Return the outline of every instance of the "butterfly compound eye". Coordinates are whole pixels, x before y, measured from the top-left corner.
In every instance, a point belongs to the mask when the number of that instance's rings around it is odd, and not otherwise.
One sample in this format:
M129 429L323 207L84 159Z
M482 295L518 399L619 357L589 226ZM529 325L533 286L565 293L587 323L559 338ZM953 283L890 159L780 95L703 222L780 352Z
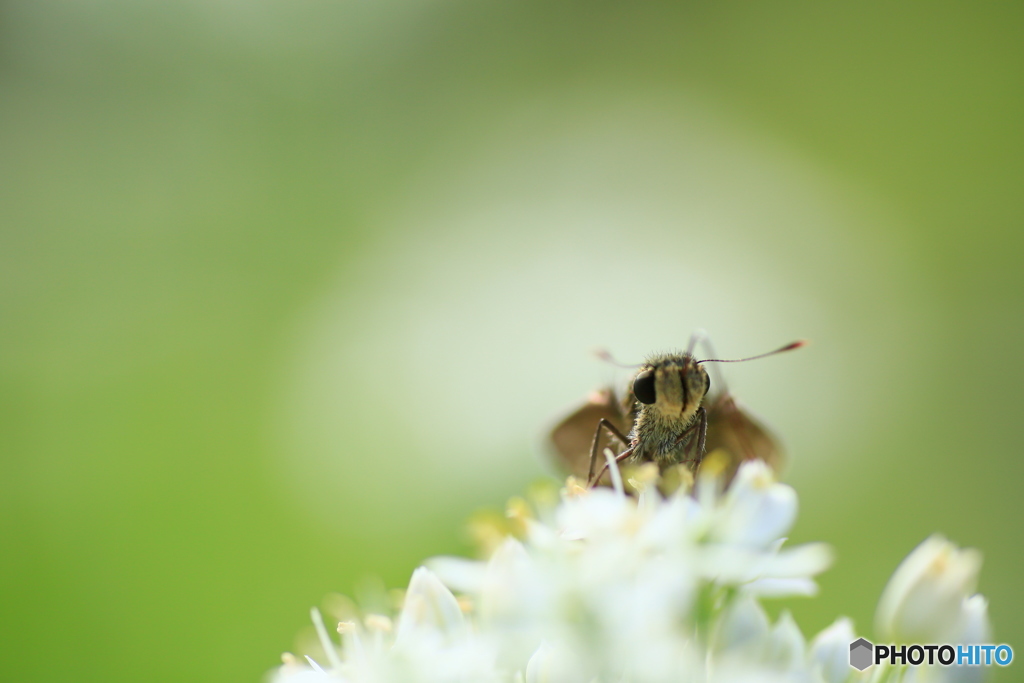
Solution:
M648 369L638 374L635 379L633 385L633 393L640 402L646 404L652 404L656 402L655 379L654 369Z
M705 374L705 389L704 391L705 395L707 394L710 389L711 379L710 381L710 376L709 374Z

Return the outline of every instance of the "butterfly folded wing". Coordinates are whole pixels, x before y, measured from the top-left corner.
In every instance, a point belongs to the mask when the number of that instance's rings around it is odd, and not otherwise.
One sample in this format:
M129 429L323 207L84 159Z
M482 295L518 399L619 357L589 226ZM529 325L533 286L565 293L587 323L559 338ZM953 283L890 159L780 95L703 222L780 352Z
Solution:
M708 423L706 451L709 454L717 450L725 451L729 456L726 481L730 481L743 461L757 459L764 460L776 473L780 470L784 457L778 441L765 426L756 420L729 394L722 394L709 404L708 411Z
M559 468L583 481L587 480L590 464L590 455L594 437L599 423L602 418L614 425L623 435L627 435L632 428L633 418L627 415L622 403L611 388L607 388L593 393L584 404L560 421L551 431L549 441L552 458ZM602 432L600 458L606 445L618 454L626 446ZM602 483L608 478L604 476Z

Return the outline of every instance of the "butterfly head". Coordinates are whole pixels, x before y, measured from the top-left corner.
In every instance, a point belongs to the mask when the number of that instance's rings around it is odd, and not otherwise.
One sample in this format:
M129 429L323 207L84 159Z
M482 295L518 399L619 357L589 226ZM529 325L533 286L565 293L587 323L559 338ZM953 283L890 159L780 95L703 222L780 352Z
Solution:
M689 354L665 354L649 358L643 365L633 379L632 390L637 400L642 404L644 412L655 411L663 418L688 420L696 411L710 388L710 378L706 370Z

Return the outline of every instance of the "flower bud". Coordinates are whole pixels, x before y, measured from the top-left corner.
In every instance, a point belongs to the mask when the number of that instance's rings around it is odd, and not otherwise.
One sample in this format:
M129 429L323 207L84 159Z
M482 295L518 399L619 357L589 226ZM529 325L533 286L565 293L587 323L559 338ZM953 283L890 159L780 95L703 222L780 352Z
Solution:
M900 564L886 586L876 612L876 631L880 639L898 643L933 643L954 642L967 625L968 613L965 606L968 597L974 592L981 563L981 553L972 549L960 549L940 535L934 535L923 542Z
M851 673L849 659L850 643L856 639L851 620L847 618L840 618L817 635L811 643L810 652L811 659L819 665L821 675L826 683L842 683L850 677Z

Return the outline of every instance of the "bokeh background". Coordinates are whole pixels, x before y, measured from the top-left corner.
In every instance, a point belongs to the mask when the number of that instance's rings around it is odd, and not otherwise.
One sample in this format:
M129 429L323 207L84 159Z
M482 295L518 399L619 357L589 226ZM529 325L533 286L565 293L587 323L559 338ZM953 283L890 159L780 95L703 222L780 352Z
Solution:
M672 3L206 1L161 3L5 0L0 7L0 646L5 680L258 680L307 629L309 608L328 594L402 585L424 556L469 550L462 523L477 507L496 506L547 471L539 452L545 426L616 372L589 354L600 346L631 362L652 351L682 346L693 328L708 329L721 356L752 355L804 336L814 344L795 353L725 369L732 390L784 436L803 510L793 540L826 540L838 551L819 598L790 604L808 637L843 612L868 636L881 587L903 556L933 530L985 553L982 581L998 640L1024 649L1022 445L1024 293L1024 5L1005 3Z

